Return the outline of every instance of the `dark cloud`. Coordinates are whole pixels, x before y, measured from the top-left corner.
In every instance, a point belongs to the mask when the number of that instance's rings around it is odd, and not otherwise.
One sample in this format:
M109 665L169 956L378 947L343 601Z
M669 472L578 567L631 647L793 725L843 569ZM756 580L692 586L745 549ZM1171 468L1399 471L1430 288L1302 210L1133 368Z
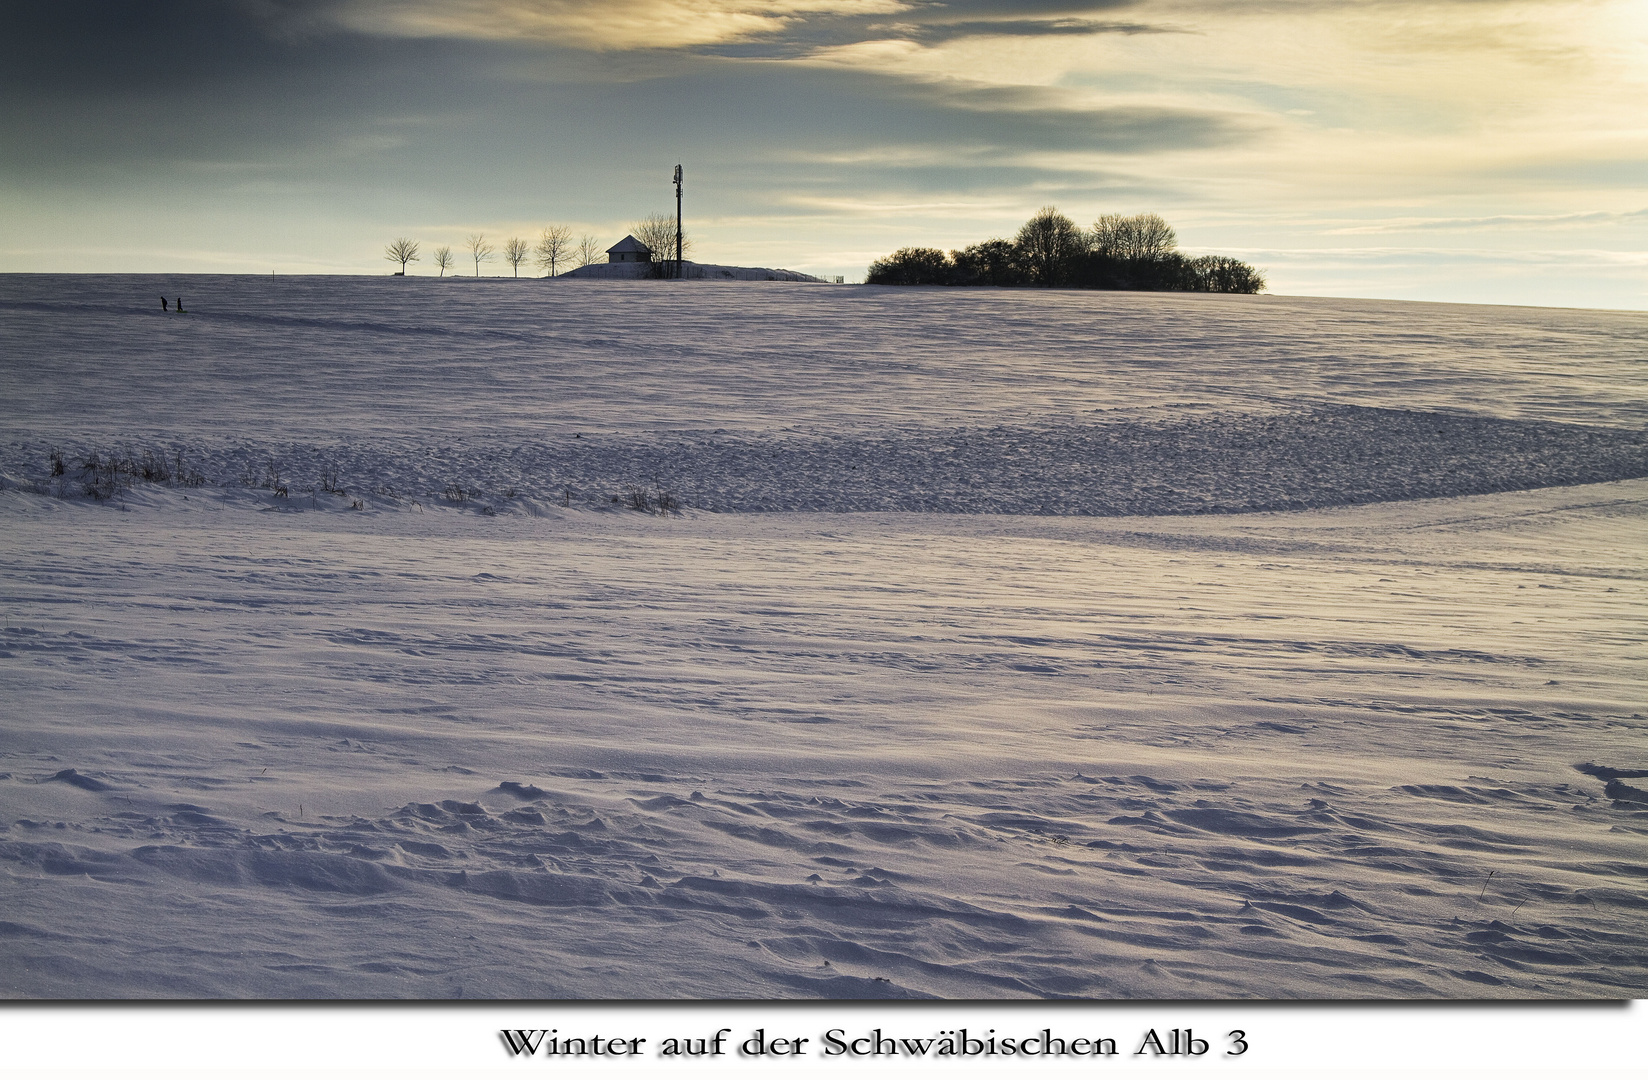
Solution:
M1096 13L1149 6L1139 0L1030 0L945 0L942 2L917 2L911 9L911 15L935 21L965 21L1031 18L1040 19L1085 18Z
M322 3L217 4L196 0L160 0L144 5L73 0L20 11L0 46L2 176L61 179L146 168L256 166L288 175L303 168L350 170L395 167L403 176L442 172L422 162L520 160L526 168L572 151L606 161L624 145L673 143L678 149L740 155L768 139L774 147L792 147L799 138L821 150L870 145L1132 152L1228 144L1248 132L1222 114L1189 110L1073 108L1042 90L912 82L882 75L677 55L664 61L580 53L533 44L380 37L323 30ZM930 10L970 27L986 16L1026 6L958 3ZM1049 17L1066 18L1066 5L1044 5Z
M979 146L985 145L1024 150L1103 151L1127 153L1230 145L1254 134L1248 123L1216 112L1152 107L1076 107L1060 104L1057 94L1044 88L980 86L950 83L913 83L888 77L853 74L854 81L862 85L866 107L874 107L884 120L904 120L904 137L914 144Z
M1185 33L1184 29L1157 25L1074 19L1020 20L879 24L871 22L851 27L837 26L813 28L806 31L786 33L783 38L698 47L701 54L753 59L794 59L804 57L824 47L849 45L868 40L904 40L930 46L971 37L1046 37Z
M407 84L407 73L480 58L473 47L456 43L380 41L342 34L302 42L271 35L265 22L243 6L167 0L143 5L74 1L36 7L12 24L17 33L0 38L0 145L0 177L46 181L130 177L130 171L184 163L283 163L295 152L359 136L379 118L401 111L384 91ZM410 101L428 106L420 92Z
M893 15L844 15L812 14L787 24L780 33L754 40L700 48L700 52L736 57L787 58L801 57L815 50L873 40L907 40L929 45L974 36L1003 36L1022 37L1181 32L1175 28L1137 21L1119 21L1096 16L1139 6L1138 0L1099 0L1087 3L1054 2L1002 3L997 0L982 0L978 2L920 3Z
M921 41L944 40L969 36L1017 36L1022 37L1109 34L1144 34L1181 32L1168 27L1139 23L1064 18L1044 20L1027 20L973 21L923 25L915 36Z
M1127 9L1138 9L1148 7L1137 0L1102 0L1086 3L1055 2L1005 3L995 0L968 2L921 4L912 11L897 18L909 38L926 43L981 35L1027 37L1108 34L1135 34L1176 32L1169 27L1141 21L1121 21L1099 17Z
M278 93L308 78L336 82L344 72L359 72L357 80L397 81L414 71L438 80L445 74L463 74L463 64L496 63L512 50L554 58L558 66L568 65L567 51L549 43L491 43L487 52L470 40L411 38L345 29L338 16L343 0L151 0L140 5L120 0L61 0L52 3L8 5L6 32L0 36L0 91L10 103L34 100L91 99L121 94L216 93L220 88L267 87ZM823 47L896 37L928 43L984 33L1017 36L1163 32L1148 23L1104 21L1093 16L1136 5L1130 1L1001 3L996 0L955 0L949 3L919 3L890 23L886 17L813 15L791 20L776 38L694 50L730 58L793 58ZM599 65L573 60L574 77L603 69L640 67L608 54Z
M8 4L5 33L0 36L0 85L8 95L86 96L158 88L206 87L260 73L327 66L337 53L321 42L305 49L270 35L268 23L242 4L211 3L206 0L161 0L140 4L93 0L62 0L49 4Z
M952 153L948 161L907 162L897 159L907 148L890 148L888 161L856 159L849 165L801 162L769 162L762 170L763 185L739 192L746 205L789 217L834 215L854 204L999 204L1002 193L1035 191L1034 203L1109 208L1152 205L1181 193L1172 185L1113 170L1045 168L991 161L991 153ZM976 225L977 239L984 238L991 228Z

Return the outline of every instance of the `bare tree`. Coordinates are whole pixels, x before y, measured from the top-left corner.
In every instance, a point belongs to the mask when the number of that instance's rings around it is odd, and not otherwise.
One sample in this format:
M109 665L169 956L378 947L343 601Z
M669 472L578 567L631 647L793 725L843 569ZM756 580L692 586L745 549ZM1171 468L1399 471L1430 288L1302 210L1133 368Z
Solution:
M632 234L652 251L654 260L671 260L675 259L676 220L673 215L653 214L635 223L631 228ZM690 238L683 232L681 258L685 258L692 246Z
M1176 250L1177 243L1175 231L1163 218L1155 214L1145 214L1130 216L1107 214L1101 216L1092 227L1091 240L1094 251L1104 257L1129 261L1153 261L1165 258Z
M578 245L574 252L574 256L577 260L580 267L596 263L603 254L595 237L585 234L580 237Z
M537 246L532 249L532 258L537 264L537 269L544 270L544 277L555 277L555 266L572 258L572 229L562 224L549 224L537 238Z
M472 255L475 265L477 279L480 275L479 271L480 263L491 258L495 250L485 239L483 234L473 234L466 239L466 246Z
M530 249L526 242L518 238L510 238L506 243L504 251L505 260L512 266L513 276L518 277L518 269L520 264L527 259Z
M401 274L404 275L407 263L419 259L419 243L405 238L398 238L385 248L385 258L393 262L398 262L401 267Z
M1135 259L1161 259L1173 253L1177 247L1176 231L1158 214L1135 215L1134 221L1133 236L1135 247Z
M1087 248L1088 240L1071 219L1059 213L1053 206L1043 208L1022 227L1015 241L1027 270L1037 285L1058 286L1066 283L1078 258Z
M1095 222L1090 233L1090 240L1093 252L1102 258L1120 259L1125 257L1122 253L1126 244L1126 234L1129 230L1126 216L1118 214L1103 214Z
M555 276L557 263L567 259L572 255L570 227L563 225L551 225L544 228L535 249L536 263L551 277Z
M435 249L433 253L433 259L440 271L439 276L444 277L444 271L452 266L454 261L450 247L442 246Z

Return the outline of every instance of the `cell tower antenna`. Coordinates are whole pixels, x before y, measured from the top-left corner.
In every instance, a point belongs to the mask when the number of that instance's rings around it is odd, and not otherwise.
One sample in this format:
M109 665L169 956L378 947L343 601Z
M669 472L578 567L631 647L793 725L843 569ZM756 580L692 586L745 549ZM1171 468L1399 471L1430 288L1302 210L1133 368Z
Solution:
M682 251L683 243L682 220L682 196L683 174L682 166L678 163L674 171L673 181L675 185L677 202L677 224L675 242L675 278L681 279L683 271Z

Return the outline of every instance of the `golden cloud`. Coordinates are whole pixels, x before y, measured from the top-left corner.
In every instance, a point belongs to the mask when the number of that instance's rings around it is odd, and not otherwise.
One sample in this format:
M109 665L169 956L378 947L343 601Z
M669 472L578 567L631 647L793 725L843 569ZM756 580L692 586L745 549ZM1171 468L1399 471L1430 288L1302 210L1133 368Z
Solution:
M463 38L484 40L536 42L595 51L681 48L732 43L771 36L810 16L858 16L896 14L909 6L901 0L606 0L600 4L581 0L347 0L331 15L337 23L355 31L386 36Z

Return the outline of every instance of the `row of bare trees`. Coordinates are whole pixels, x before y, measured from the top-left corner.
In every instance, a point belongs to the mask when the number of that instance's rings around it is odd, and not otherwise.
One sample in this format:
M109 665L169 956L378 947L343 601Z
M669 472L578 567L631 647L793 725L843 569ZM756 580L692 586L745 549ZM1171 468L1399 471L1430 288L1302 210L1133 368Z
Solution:
M563 264L572 263L582 266L598 261L604 252L596 238L587 234L580 236L575 243L570 226L551 225L544 228L535 245L515 236L504 241L503 258L512 268L512 276L518 277L521 264L533 261L549 276L555 276ZM481 276L481 264L495 258L497 250L484 234L478 233L467 237L463 249L472 259L476 277ZM385 258L400 265L403 276L408 263L420 260L420 242L405 238L398 238L385 248ZM432 259L442 277L456 262L452 247L444 245L433 249Z
M515 236L504 241L503 258L517 278L522 264L531 261L552 278L564 263L581 267L599 261L604 251L595 237L584 233L574 241L571 227L552 223L544 227L535 245ZM651 250L656 261L676 258L677 220L673 215L653 214L632 224L631 233ZM420 243L406 238L398 238L385 248L385 258L400 265L403 277L408 263L420 260ZM469 235L464 245L474 264L476 277L480 276L482 263L492 260L497 251L482 233ZM433 248L432 259L442 277L456 262L450 246ZM684 233L680 237L682 259L692 250L692 239Z

